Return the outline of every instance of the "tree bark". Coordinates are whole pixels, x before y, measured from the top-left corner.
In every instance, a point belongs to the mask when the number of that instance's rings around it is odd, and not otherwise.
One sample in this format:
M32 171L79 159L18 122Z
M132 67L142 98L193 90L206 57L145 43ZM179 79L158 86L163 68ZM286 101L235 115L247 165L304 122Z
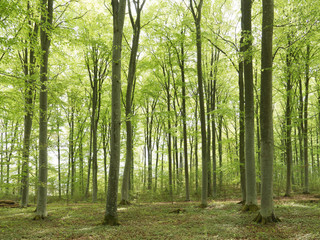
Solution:
M262 35L261 69L261 106L260 110L261 134L261 174L262 178L261 207L259 214L254 221L264 224L268 222L276 222L280 220L274 215L273 196L273 165L274 155L273 123L272 100L272 68L273 56L272 49L274 9L273 0L263 0Z
M291 67L292 63L290 62L292 61L291 56L290 49L289 49L286 56L287 77L286 90L286 110L285 114L286 122L286 161L287 165L286 180L286 189L285 196L289 197L291 195L292 181L291 183L292 173L292 145L291 141L292 123L292 118L291 114L292 110L292 84L291 79L292 81ZM288 44L290 47L290 38L288 35Z
M309 79L310 81L309 73L310 69L309 65L310 57L310 44L307 44L306 63L305 68L306 66L305 73L305 88L304 109L304 124L303 133L304 161L304 194L309 194L309 170L308 149L308 108L309 88Z
M106 207L106 211L104 219L104 224L109 225L118 225L117 206L118 184L119 175L120 155L120 137L121 115L121 57L123 28L125 16L126 0L112 0L113 18L113 44L112 67L112 113L111 144L111 155L109 173L108 187Z
M203 85L202 62L202 52L201 29L201 13L203 2L203 0L200 0L196 6L194 1L190 0L190 5L191 11L193 16L196 29L196 35L197 57L197 68L198 84L198 88L200 108L201 135L202 143L202 182L201 205L203 207L207 207L208 177L208 166L207 153L206 142L207 144L206 137L206 121L205 116L206 110L205 112L204 95Z
M50 36L53 18L53 0L41 0L41 21L40 32L41 48L42 52L41 56L40 77L41 86L40 84L40 95L39 102L40 100L39 113L39 166L38 170L39 170L37 209L35 219L42 219L47 217L47 181L48 169L47 167L48 163L47 144L48 146L47 140L48 136L47 131L47 112L48 107L47 98L48 66L49 50L51 41Z
M29 166L30 144L33 115L33 108L34 104L33 100L35 92L35 83L34 85L35 80L33 79L35 71L34 70L35 60L36 60L34 51L32 46L28 52L28 48L25 49L24 69L24 73L27 78L25 82L25 105L24 128L23 152L22 174L21 183L21 207L27 207L28 203L29 191ZM38 24L34 24L34 27L29 19L28 24L30 28L34 28L29 32L29 42L31 46L36 45L35 36L38 31ZM30 4L28 0L27 7L27 11L30 11Z
M255 132L254 123L254 100L253 81L252 52L252 27L251 18L252 0L241 0L242 24L242 29L244 61L245 104L245 161L246 183L246 203L243 210L256 211L257 209L256 179L255 160L255 153L254 130Z

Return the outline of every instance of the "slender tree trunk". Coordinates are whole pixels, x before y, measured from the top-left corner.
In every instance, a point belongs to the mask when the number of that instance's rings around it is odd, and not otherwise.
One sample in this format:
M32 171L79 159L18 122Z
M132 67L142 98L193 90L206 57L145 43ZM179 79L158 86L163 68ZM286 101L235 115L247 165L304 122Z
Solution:
M61 159L60 142L60 123L58 119L57 124L57 143L58 159L58 187L59 197L61 200Z
M140 19L141 13L145 0L140 7L140 1L138 1L134 4L136 13L136 18L134 21L131 9L130 1L128 0L129 13L132 27L133 29L133 35L130 58L127 83L126 102L125 108L126 114L126 130L127 134L126 145L126 159L123 177L121 192L121 203L125 204L129 203L129 188L131 164L133 161L133 153L132 124L131 120L132 114L132 104L134 92L134 83L136 71L137 54L138 50L140 34L141 27L140 24Z
M292 125L291 117L292 101L292 88L291 77L292 79L291 72L291 54L287 52L286 59L287 73L286 94L287 94L286 99L286 111L285 115L286 119L286 158L287 166L286 187L286 191L285 196L289 197L291 195L292 183L291 181L292 177L292 143L291 139ZM288 39L289 41L288 45L290 46L290 39Z
M201 131L202 143L202 186L201 201L201 207L207 207L208 177L208 166L207 153L206 142L207 144L206 137L206 125L205 112L204 95L203 85L202 62L202 52L201 29L201 13L203 2L203 0L200 0L198 5L195 6L194 1L190 0L190 5L196 29L196 35L197 57L197 65L198 87L199 98L200 110Z
M246 203L243 209L245 211L256 211L258 207L257 205L256 182L255 157L255 144L254 140L255 138L254 133L255 129L254 124L254 95L253 86L254 88L253 79L252 52L252 27L251 18L252 0L241 0L242 24L242 35L244 44L243 48L244 58L244 68L245 102L245 160L246 182Z
M199 95L196 95L196 100L195 98L196 103L195 110L195 152L194 150L195 156L195 169L196 187L196 192L198 195L199 183L198 178L199 180L198 174L199 176L198 169L198 98L197 96Z
M190 193L188 163L188 151L187 132L187 128L186 99L186 91L185 70L185 59L184 44L182 40L181 45L181 56L180 65L179 63L180 68L182 83L182 109L183 129L183 147L184 161L185 181L185 193L186 201L190 201ZM183 37L184 35L184 31L182 31Z
M305 89L304 110L304 125L303 132L304 152L304 194L309 194L309 169L308 150L308 107L309 87L309 78L310 80L309 73L310 69L309 65L310 57L310 44L308 44L307 47L306 59L305 84Z
M277 222L280 220L274 215L273 194L273 162L274 158L273 153L274 153L273 126L272 99L272 62L273 58L272 53L273 24L274 14L274 9L273 0L263 0L262 41L261 66L261 106L260 110L261 132L261 174L262 178L261 207L259 214L255 219L255 221L263 224L270 222Z
M40 70L40 80L41 84L40 91L40 95L39 102L40 100L39 115L40 116L39 123L39 179L38 188L37 209L35 219L44 219L47 215L47 175L48 171L47 164L48 166L47 151L47 140L48 136L47 131L47 110L48 106L47 99L48 64L49 50L51 41L49 35L51 29L53 17L53 0L41 0L41 21L40 34L42 55L41 58L42 58Z
M239 84L239 108L240 112L239 119L239 152L240 174L240 183L241 185L242 201L241 201L244 205L246 202L246 186L245 165L245 132L244 105L244 90L243 67L243 61L242 56L240 56L241 59L239 63L239 70L238 74ZM241 46L243 43L243 37L241 37L240 44ZM243 51L243 47L241 47L241 52L240 55Z
M117 206L118 184L119 175L120 155L120 137L121 115L121 50L124 20L125 18L126 0L112 0L113 18L113 24L114 28L113 33L113 44L112 67L112 112L111 143L111 155L109 171L108 190L107 194L106 211L104 219L104 224L109 225L118 225Z
M223 116L221 115L217 118L219 118L218 125L218 144L219 162L219 169L220 167L219 174L219 189L220 193L221 193L223 189L222 188L223 177L222 166L222 157L223 153L222 144L222 132Z
M28 48L25 49L24 70L25 76L28 78L25 82L25 105L24 128L23 151L22 173L21 184L22 185L21 192L21 207L27 207L28 203L29 191L29 164L30 146L31 132L32 128L33 110L34 103L33 100L35 92L34 80L32 79L34 76L35 54L33 49L30 47L29 56L28 60ZM37 38L35 36L38 31L38 24L34 24L33 30L29 32L29 41L30 45L35 44ZM30 11L30 4L28 0L27 6L27 10ZM29 20L28 24L31 29L32 27L31 20Z

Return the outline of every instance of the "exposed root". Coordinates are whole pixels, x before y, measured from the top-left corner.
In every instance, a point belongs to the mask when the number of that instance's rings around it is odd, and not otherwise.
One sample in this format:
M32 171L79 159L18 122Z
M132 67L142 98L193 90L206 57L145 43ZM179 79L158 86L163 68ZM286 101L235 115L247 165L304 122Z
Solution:
M257 216L253 219L254 222L259 223L263 225L270 223L274 223L281 222L281 221L278 217L277 218L273 212L272 215L267 217L262 217L261 213L259 212Z
M304 190L303 194L307 195L311 193L309 191L305 191Z
M255 204L249 204L251 205L246 204L246 206L245 204L241 210L243 212L255 212L259 210L259 207Z
M186 210L184 209L179 208L175 210L174 210L168 213L176 213L177 214L186 212Z
M115 226L119 226L120 224L117 217L109 215L106 215L102 224L104 225Z
M237 204L241 205L245 205L245 200L243 200L237 203Z
M119 205L124 206L132 205L130 204L132 203L126 200L122 199L120 203L119 204Z

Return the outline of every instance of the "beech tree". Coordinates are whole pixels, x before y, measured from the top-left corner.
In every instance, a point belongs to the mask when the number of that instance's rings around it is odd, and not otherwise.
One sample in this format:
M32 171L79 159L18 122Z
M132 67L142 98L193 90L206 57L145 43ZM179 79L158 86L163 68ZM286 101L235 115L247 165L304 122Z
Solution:
M207 144L206 137L206 127L205 112L204 98L202 68L202 57L201 24L201 9L202 11L203 0L200 0L198 4L194 1L190 0L190 6L191 12L193 16L196 29L196 35L197 57L197 67L198 85L198 89L200 108L201 132L201 137L202 141L201 145L202 153L202 182L201 207L207 207L207 203L208 181L208 164L207 157L206 142Z
M107 194L106 211L104 219L104 224L109 225L118 225L117 208L118 183L119 175L120 153L120 137L121 115L121 100L120 96L121 90L121 57L123 28L125 16L126 0L112 0L113 24L113 40L112 63L112 102L111 137L111 155L109 171L108 190Z
M269 222L276 222L281 221L274 215L273 194L273 172L274 150L273 122L272 99L272 81L273 51L272 53L274 10L274 4L273 0L263 0L262 34L261 65L261 100L260 115L261 137L261 180L262 184L261 195L261 208L258 215L254 220L259 223L265 224Z
M243 211L256 211L258 207L257 207L256 184L256 178L254 142L254 133L255 129L254 118L254 103L253 80L252 53L252 45L251 20L251 16L252 0L241 0L242 21L242 25L243 51L244 56L243 61L244 67L245 103L245 161L246 183L246 202Z
M47 217L47 188L48 166L48 162L47 141L48 136L47 132L48 120L47 111L48 113L48 102L47 104L48 92L47 86L48 78L48 68L49 50L51 42L51 36L53 17L53 0L41 0L41 13L40 34L40 38L42 54L41 54L40 77L41 86L40 89L39 126L39 179L38 188L37 209L35 219L42 219Z

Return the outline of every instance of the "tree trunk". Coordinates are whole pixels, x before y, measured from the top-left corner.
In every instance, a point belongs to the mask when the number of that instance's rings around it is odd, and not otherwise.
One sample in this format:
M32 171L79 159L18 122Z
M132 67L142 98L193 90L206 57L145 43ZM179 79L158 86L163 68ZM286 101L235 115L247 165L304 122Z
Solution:
M285 114L286 122L286 161L287 165L286 186L286 191L285 196L289 197L291 195L292 181L291 183L292 173L292 148L291 135L292 129L291 112L292 106L292 88L291 77L292 79L291 70L291 55L289 51L286 56L287 77L286 90L286 110ZM290 40L288 36L288 44L290 47Z
M304 125L303 132L304 152L304 194L309 194L309 170L308 151L308 107L309 87L309 78L310 80L309 73L310 69L309 65L310 57L310 44L308 44L307 47L306 59L305 80L305 89L304 110Z
M112 0L113 18L113 44L112 67L112 113L111 144L111 155L109 173L108 187L106 207L106 211L104 219L104 224L109 225L118 225L117 206L118 184L119 175L120 155L120 137L121 115L121 57L123 28L125 16L126 0Z
M274 215L273 196L273 162L274 158L273 153L274 153L273 126L272 99L272 62L273 58L272 53L273 24L274 14L274 9L273 0L263 0L262 41L261 66L261 106L260 110L261 132L261 174L262 178L261 207L259 214L255 219L255 221L263 224L270 222L276 222L280 220Z
M239 108L240 112L239 119L239 153L240 175L240 181L242 197L242 201L241 201L244 205L246 202L246 186L245 165L245 133L244 106L244 86L243 71L243 66L244 62L243 61L242 56L240 56L241 59L239 63L239 70L238 74L239 84ZM243 37L241 37L240 44L241 46L243 43ZM243 51L243 47L241 47L240 53L241 55Z
M203 2L203 0L200 0L198 5L196 7L194 1L190 0L190 5L196 29L196 35L197 57L197 67L198 85L198 89L200 109L201 134L202 142L202 184L201 203L201 207L207 207L207 203L208 181L208 168L207 153L206 142L207 144L206 137L206 121L205 116L206 110L205 112L204 95L203 85L202 64L202 52L201 29L201 13Z
M60 142L60 123L58 119L57 124L57 143L58 159L58 187L59 197L61 200L61 159Z
M131 121L132 113L132 104L134 93L134 85L136 70L137 55L139 43L140 33L141 28L140 23L140 17L141 13L145 0L143 2L141 7L138 0L138 5L134 4L136 13L136 17L135 21L134 21L131 9L130 1L128 0L129 13L132 27L133 29L133 36L131 50L130 60L129 65L127 82L126 103L125 107L126 115L126 130L127 134L126 145L126 159L124 171L123 178L121 193L121 203L129 203L129 186L130 174L131 166L133 162L133 153L132 124L132 119Z
M50 44L51 40L49 34L50 34L53 18L53 0L41 0L41 19L40 34L42 55L41 56L42 59L40 69L40 80L41 84L40 91L39 122L39 179L38 188L37 209L35 219L44 219L47 215L47 176L48 171L47 164L48 166L47 151L47 140L48 136L47 131L47 110L48 106L47 99L48 94L47 93L48 69L48 61Z
M30 47L29 56L28 60L28 48L26 48L25 51L24 69L24 73L27 78L25 82L25 107L24 128L23 151L22 175L21 182L22 187L21 190L21 207L27 207L28 203L29 191L29 164L30 146L31 132L32 128L33 110L34 103L33 100L35 92L35 87L33 78L35 73L34 69L36 60L34 50ZM38 32L38 24L34 24L34 27L29 19L28 25L33 30L29 32L29 42L31 46L36 44L37 41L35 36ZM27 10L30 11L30 4L28 0L27 6Z
M254 88L253 79L252 54L252 27L251 18L252 0L241 0L242 24L242 35L244 44L243 48L244 58L244 72L245 94L245 161L246 183L246 202L245 206L242 210L256 211L257 209L256 179L255 160L255 150L254 133L255 129L254 124L254 95L253 86Z

